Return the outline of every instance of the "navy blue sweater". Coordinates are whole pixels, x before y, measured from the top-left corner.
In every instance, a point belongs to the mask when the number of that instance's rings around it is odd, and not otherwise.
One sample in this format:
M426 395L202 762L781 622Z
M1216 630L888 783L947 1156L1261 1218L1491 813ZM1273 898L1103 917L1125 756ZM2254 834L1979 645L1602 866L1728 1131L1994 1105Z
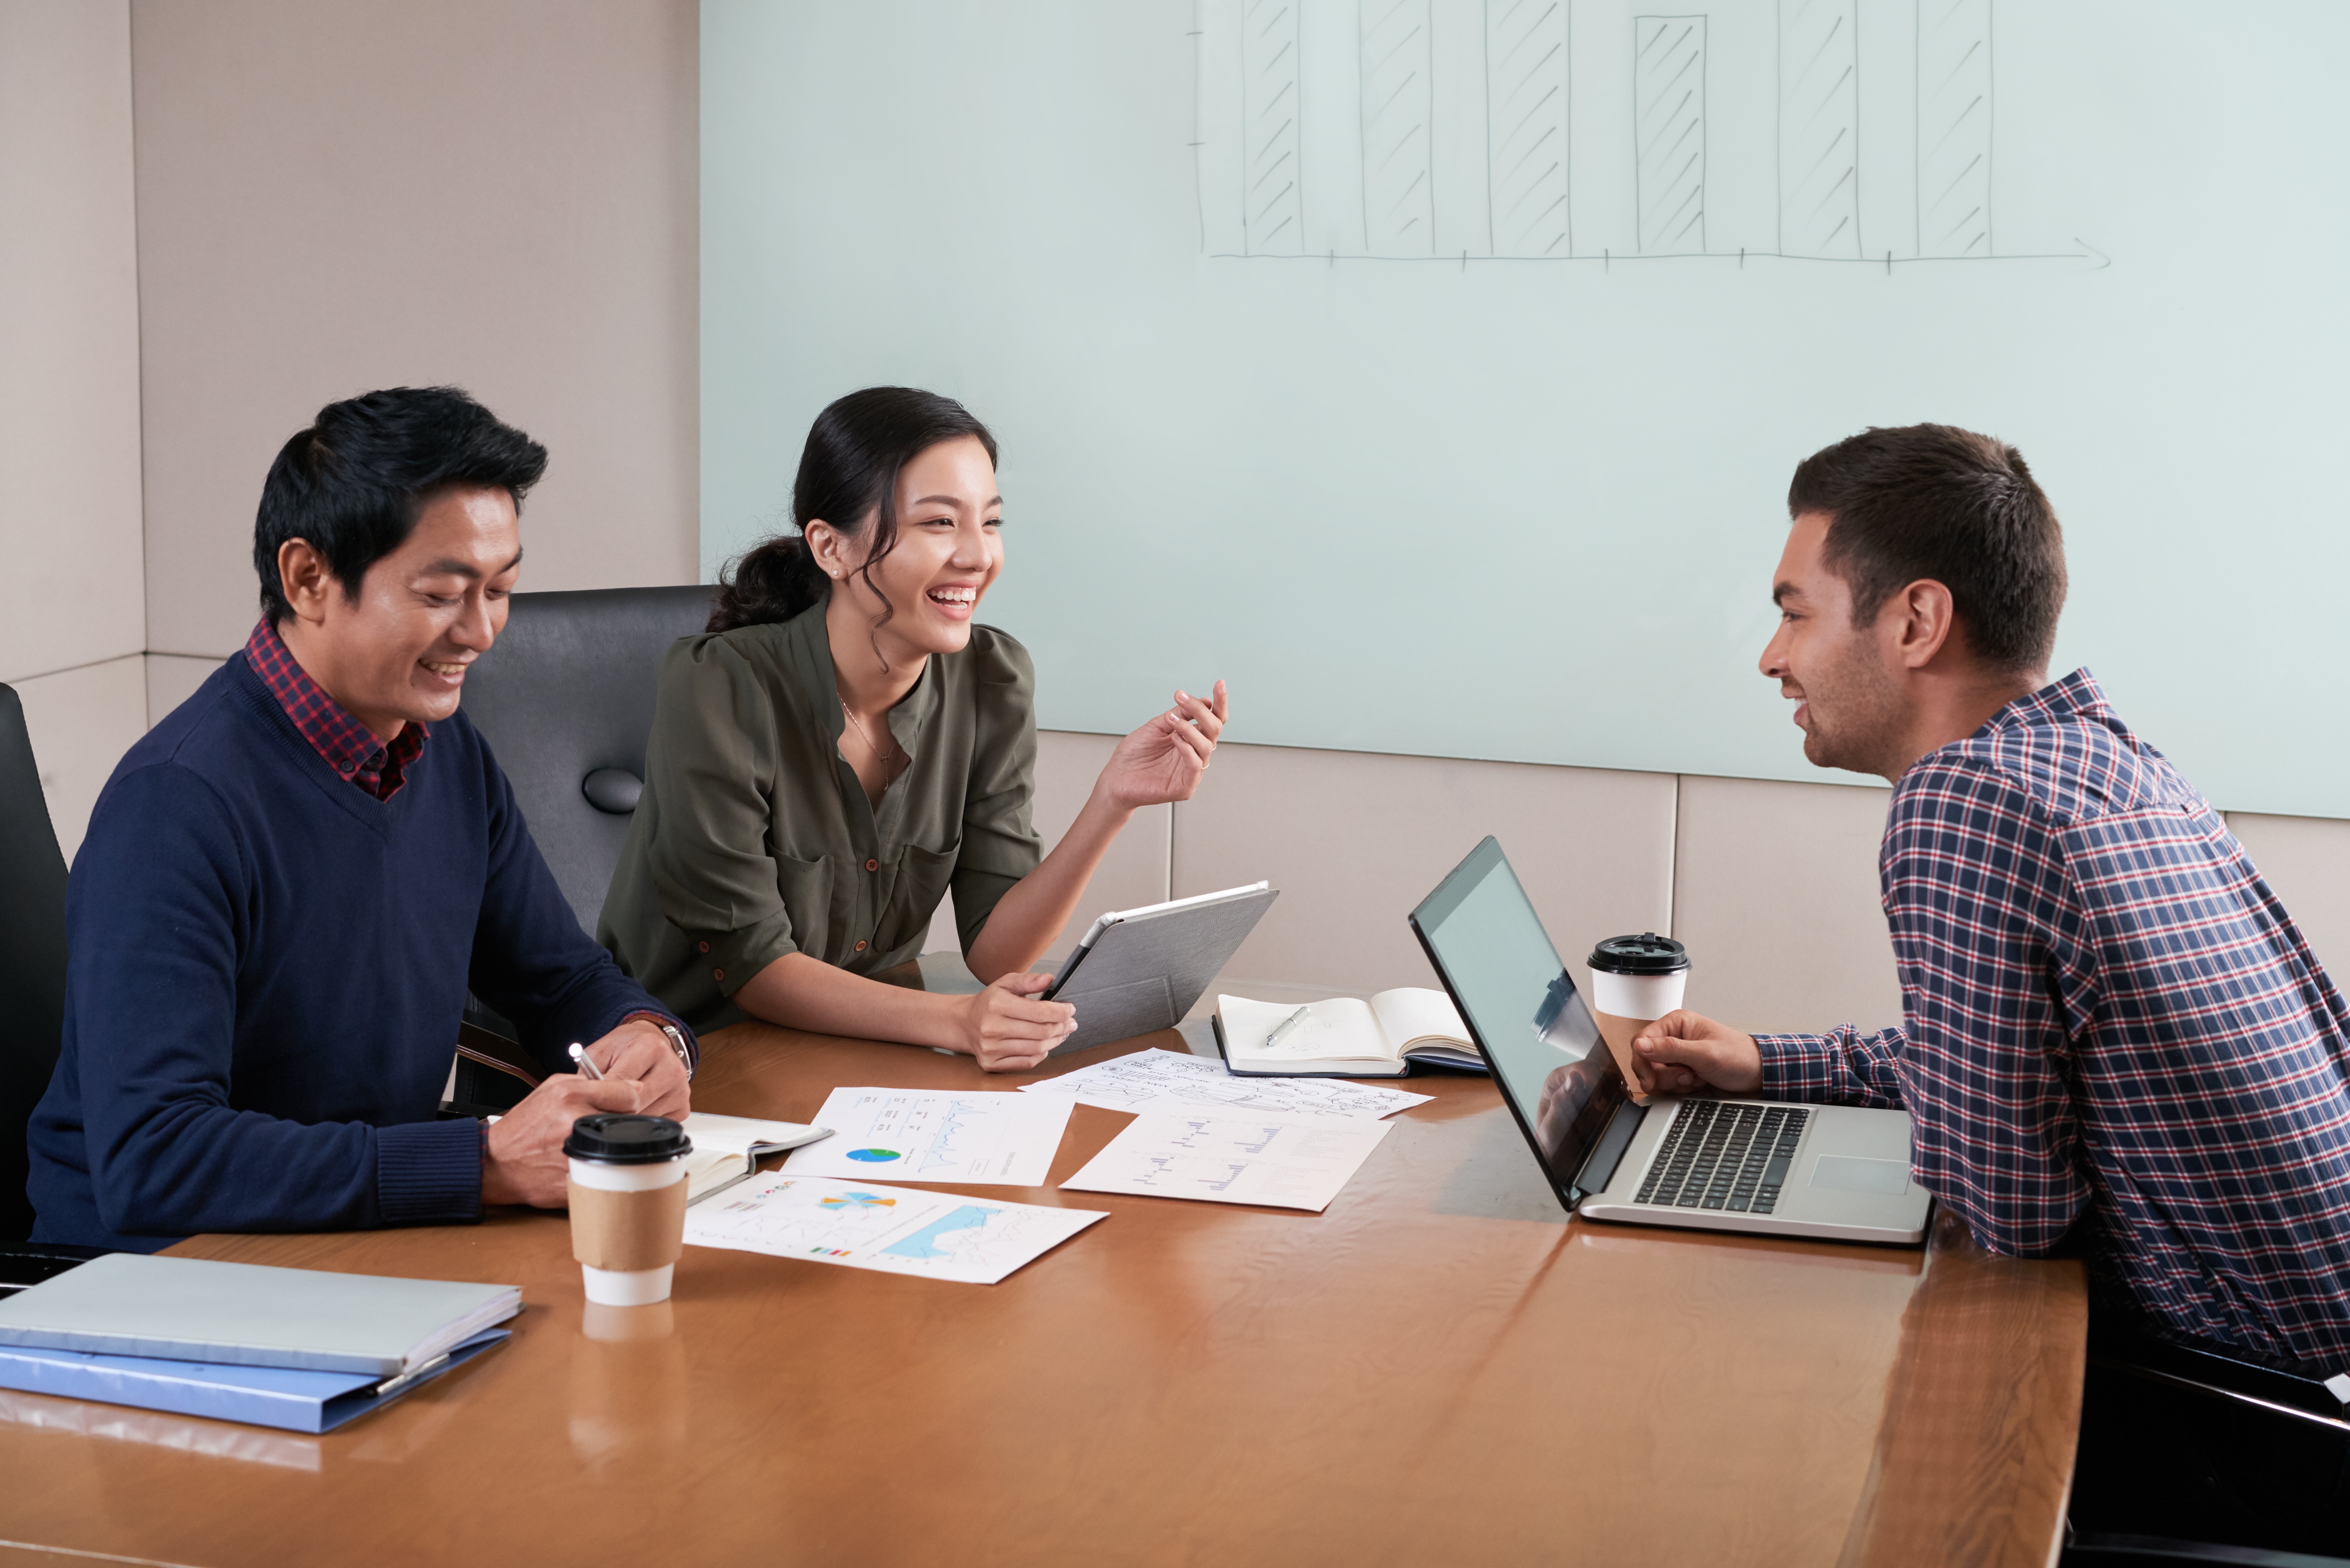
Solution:
M567 1070L567 1044L599 1038L636 1010L662 1010L581 930L528 833L504 775L463 713L436 724L393 799L382 803L340 777L306 742L240 653L125 755L101 795L69 877L69 968L61 1059L28 1127L36 1239L151 1251L198 1231L296 1231L476 1220L480 1213L480 1130L473 1119L435 1120L469 984L482 1000L520 1026L524 1042L549 1071Z

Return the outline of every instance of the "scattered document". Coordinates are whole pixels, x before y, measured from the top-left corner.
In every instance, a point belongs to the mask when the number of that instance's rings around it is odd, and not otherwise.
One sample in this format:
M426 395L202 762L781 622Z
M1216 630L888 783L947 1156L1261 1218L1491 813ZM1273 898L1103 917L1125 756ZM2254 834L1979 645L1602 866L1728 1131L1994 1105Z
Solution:
M687 1210L684 1240L690 1244L757 1252L848 1267L992 1285L1107 1215L1104 1211L1051 1208L773 1172Z
M1062 1185L1066 1189L1324 1210L1391 1127L1384 1121L1279 1118L1235 1111L1146 1112L1127 1126L1097 1156Z
M1147 1049L1024 1086L1024 1093L1042 1098L1063 1098L1107 1109L1141 1113L1207 1106L1319 1119L1374 1120L1431 1100L1432 1096L1325 1078L1243 1078L1232 1076L1220 1061L1154 1049Z
M836 1136L792 1152L782 1168L790 1175L954 1183L1045 1186L1069 1116L1070 1103L1000 1092L964 1093L868 1087L835 1088L815 1120Z

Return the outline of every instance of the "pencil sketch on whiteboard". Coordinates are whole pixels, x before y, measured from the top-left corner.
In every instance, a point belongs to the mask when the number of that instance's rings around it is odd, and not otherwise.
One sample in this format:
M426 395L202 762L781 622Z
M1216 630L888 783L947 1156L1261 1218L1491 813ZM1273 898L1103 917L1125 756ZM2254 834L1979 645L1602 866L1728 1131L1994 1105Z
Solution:
M1689 258L1857 263L2106 260L2083 243L2002 252L1994 245L1994 0L1712 0L1701 9L1668 12L1650 0L1197 0L1197 121L1192 134L1206 254L1234 259L1616 262Z

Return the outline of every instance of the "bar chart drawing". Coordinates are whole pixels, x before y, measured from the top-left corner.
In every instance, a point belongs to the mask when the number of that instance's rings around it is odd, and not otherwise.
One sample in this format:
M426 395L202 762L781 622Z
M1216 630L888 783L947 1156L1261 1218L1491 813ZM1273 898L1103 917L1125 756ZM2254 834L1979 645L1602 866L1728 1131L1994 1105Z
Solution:
M1565 0L1487 0L1485 38L1487 81L1489 242L1495 255L1538 257L1572 254L1571 223L1569 9Z
M1917 113L1918 254L1922 256L1963 257L1991 254L1991 0L1917 0Z
M1641 16L1635 19L1634 108L1638 245L1643 252L1705 251L1705 64L1707 20L1705 16Z
M1199 155L1201 250L1213 257L1446 262L1619 262L1690 257L1862 264L1889 271L1899 262L2109 260L2051 223L2045 243L1994 248L1993 0L1698 0L1704 11L1662 12L1674 0L1200 0Z
M1295 0L1249 0L1242 20L1242 103L1247 187L1244 195L1243 234L1251 254L1297 254L1303 244L1301 130L1303 119L1298 6Z
M1856 0L1781 0L1779 7L1778 246L1783 255L1862 257L1859 198L1859 106Z
M1431 153L1433 80L1430 0L1363 0L1360 16L1360 61L1364 223L1367 244L1378 254L1433 254L1435 246L1433 163Z

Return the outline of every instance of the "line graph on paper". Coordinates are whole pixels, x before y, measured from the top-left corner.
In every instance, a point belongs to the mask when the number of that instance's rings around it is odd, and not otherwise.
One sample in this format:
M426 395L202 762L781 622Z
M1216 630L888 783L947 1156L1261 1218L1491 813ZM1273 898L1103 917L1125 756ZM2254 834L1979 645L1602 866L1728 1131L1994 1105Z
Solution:
M1869 264L2074 261L2106 265L2104 254L2068 235L2004 252L1997 244L1995 165L2034 151L1997 139L1994 0L1704 0L1678 6L1651 0L1199 0L1197 121L1192 133L1205 253L1217 259L1628 264L1659 259Z
M1194 1111L1139 1114L1094 1159L1062 1185L1069 1189L1319 1210L1326 1208L1390 1129L1391 1124L1378 1120L1334 1121L1225 1116Z

